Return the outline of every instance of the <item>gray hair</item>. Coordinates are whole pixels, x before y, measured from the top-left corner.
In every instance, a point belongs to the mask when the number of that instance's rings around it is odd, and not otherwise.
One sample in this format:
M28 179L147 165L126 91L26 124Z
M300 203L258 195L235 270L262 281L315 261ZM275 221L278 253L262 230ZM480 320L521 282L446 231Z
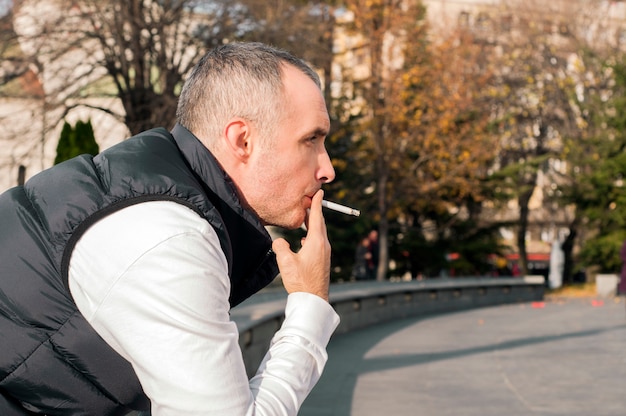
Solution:
M272 137L276 134L275 129L285 110L283 96L282 65L291 65L303 72L321 89L320 79L314 70L302 60L285 51L260 43L245 43L241 42L222 45L208 52L195 66L184 84L180 95L176 114L178 122L204 141L209 148L213 147L226 122L234 117L240 117L253 123L263 138Z

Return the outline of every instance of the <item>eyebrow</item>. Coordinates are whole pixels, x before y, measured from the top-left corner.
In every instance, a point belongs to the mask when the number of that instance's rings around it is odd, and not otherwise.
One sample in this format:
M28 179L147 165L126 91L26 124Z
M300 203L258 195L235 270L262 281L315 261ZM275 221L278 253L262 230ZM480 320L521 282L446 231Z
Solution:
M325 129L321 128L317 128L305 136L308 137L314 136L317 137L324 137L328 135L330 133Z

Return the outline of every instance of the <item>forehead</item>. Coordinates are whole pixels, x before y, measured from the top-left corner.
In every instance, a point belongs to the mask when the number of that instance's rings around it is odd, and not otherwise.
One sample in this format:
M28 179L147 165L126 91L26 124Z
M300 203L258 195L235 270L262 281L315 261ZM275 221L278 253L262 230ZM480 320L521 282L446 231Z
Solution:
M285 65L283 69L284 79L284 92L288 114L292 118L299 121L303 128L305 124L318 130L323 130L328 131L330 124L329 118L322 92L312 79L298 69L290 65Z

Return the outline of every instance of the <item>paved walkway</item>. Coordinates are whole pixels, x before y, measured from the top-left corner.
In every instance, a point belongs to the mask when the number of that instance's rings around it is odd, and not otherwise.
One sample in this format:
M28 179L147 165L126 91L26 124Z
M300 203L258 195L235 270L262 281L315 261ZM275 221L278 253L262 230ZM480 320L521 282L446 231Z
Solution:
M322 378L302 407L300 416L546 416L626 416L626 309L624 303L613 299L596 300L579 298L541 303L509 305L398 321L336 336L329 345L329 361Z

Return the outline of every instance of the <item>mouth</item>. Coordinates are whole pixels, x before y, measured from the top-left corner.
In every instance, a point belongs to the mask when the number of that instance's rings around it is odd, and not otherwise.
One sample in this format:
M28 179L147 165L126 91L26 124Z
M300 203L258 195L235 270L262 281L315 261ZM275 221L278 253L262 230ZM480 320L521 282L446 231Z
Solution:
M304 201L304 208L307 212L311 207L312 203L312 197L306 196L305 196Z
M314 196L317 192L317 190L315 190L315 191L309 194L306 194L304 198L304 203L305 209L309 210L312 204L312 200Z

